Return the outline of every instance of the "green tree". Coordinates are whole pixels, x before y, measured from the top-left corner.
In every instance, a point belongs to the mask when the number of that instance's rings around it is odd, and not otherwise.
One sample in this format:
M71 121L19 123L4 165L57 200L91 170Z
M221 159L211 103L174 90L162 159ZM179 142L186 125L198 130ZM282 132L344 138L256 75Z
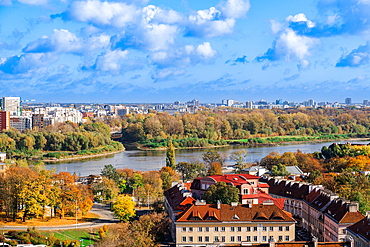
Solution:
M231 154L230 158L237 163L235 164L236 172L237 173L241 173L241 170L245 168L246 168L246 164L247 152L246 150L242 150L235 152Z
M212 163L217 162L222 166L224 164L224 160L219 152L214 150L209 150L211 151L204 152L203 155L203 161L204 161L206 165L210 166Z
M195 162L190 162L192 163L186 162L179 162L176 166L176 170L180 173L182 174L183 180L192 180L195 178L200 177L204 177L206 174L206 169L205 164L197 161Z
M307 176L307 181L311 183L313 183L315 180L317 178L323 175L322 174L319 170L315 170L311 172L310 173L308 177Z
M128 221L134 217L135 217L136 213L134 208L135 206L135 202L133 201L132 200L130 196L126 195L121 195L123 196L119 196L117 199L113 204L112 210L115 216L121 220L122 221Z
M275 165L272 167L271 172L271 176L275 177L276 176L281 176L285 177L290 175L290 173L286 171L286 166L281 164L276 165L278 166Z
M101 172L101 175L109 179L112 179L117 185L119 182L119 175L116 168L113 165L109 164L110 165L105 165Z
M175 162L175 152L174 147L172 143L172 139L170 139L167 147L166 156L166 166L171 167L173 169L177 168L176 167Z
M203 197L207 202L208 203L217 203L217 201L219 201L223 204L231 204L231 202L238 202L239 200L239 191L236 187L229 185L228 185L224 182L219 182L209 187Z

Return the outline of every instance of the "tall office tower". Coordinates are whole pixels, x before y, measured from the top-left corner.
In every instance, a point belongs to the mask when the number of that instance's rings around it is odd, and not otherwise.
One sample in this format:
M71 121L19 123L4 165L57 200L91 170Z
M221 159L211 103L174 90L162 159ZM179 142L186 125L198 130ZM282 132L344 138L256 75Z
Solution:
M246 108L251 109L253 108L253 102L251 101L247 101L246 104Z
M363 100L363 105L367 106L368 104L368 100Z
M4 130L8 130L10 127L10 112L2 111L0 111L0 133L4 132L2 131Z
M3 111L7 111L10 112L10 115L15 116L21 116L21 101L20 97L3 97L2 103L2 107Z
M352 99L350 98L346 98L345 100L345 104L349 104L348 105L352 103Z

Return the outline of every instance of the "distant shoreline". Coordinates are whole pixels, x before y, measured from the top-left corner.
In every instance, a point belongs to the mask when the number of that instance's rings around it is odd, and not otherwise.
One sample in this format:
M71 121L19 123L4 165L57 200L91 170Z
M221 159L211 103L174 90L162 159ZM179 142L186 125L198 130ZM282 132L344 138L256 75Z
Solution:
M44 159L40 160L43 162L52 163L62 162L65 161L76 160L80 160L92 158L98 157L107 156L118 153L126 151L124 150L126 149L122 149L122 150L110 152L100 154L86 155L79 156L75 156L64 158L56 158Z

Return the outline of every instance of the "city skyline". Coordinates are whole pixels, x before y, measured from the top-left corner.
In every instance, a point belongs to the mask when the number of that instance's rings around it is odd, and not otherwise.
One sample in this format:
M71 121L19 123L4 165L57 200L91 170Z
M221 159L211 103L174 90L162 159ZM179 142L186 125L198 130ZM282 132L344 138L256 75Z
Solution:
M270 102L279 99L298 102L312 98L316 101L343 102L345 98L352 98L352 102L359 103L368 98L370 74L367 70L370 62L369 23L370 2L366 0L353 1L333 0L324 0L304 2L291 1L250 1L246 0L196 1L143 0L97 1L0 0L0 93L5 96L20 96L24 99L34 99L38 102L84 102L88 103L119 102L173 102L179 100L183 102L195 98L202 102L219 102L223 99L232 99L240 101L257 101L263 99Z

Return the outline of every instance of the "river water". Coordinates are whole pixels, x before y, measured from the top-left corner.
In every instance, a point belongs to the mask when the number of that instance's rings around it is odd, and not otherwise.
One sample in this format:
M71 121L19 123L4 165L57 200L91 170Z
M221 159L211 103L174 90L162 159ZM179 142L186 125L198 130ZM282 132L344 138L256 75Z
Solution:
M158 170L165 165L166 151L151 151L129 150L123 152L108 156L92 159L79 161L75 161L68 163L46 164L46 169L54 169L57 173L64 171L82 176L86 176L92 174L98 175L105 165L111 164L116 168L122 168L127 167L136 170L146 171L147 170ZM227 158L225 163L231 165L236 163L228 158L234 152L245 148L248 152L247 162L255 161L259 161L270 153L275 152L282 154L285 152L296 152L298 149L305 153L311 153L316 151L320 151L323 146L328 146L334 142L320 142L296 144L286 144L277 146L265 147L258 147L248 148L241 146L233 146L214 148L216 150L224 154ZM202 154L208 149L183 149L175 151L176 162L202 160ZM347 140L339 143L344 143L348 142L355 143L369 143L369 141L355 141Z

